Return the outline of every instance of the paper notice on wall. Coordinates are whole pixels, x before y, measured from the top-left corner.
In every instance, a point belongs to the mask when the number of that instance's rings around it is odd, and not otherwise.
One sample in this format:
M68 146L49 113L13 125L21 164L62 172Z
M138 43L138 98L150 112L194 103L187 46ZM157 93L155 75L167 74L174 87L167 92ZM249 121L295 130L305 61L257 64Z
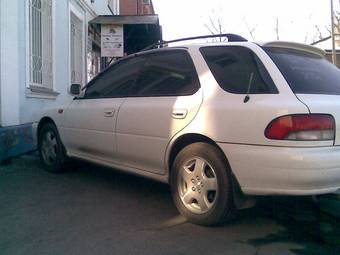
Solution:
M101 56L104 57L123 57L124 55L124 40L123 29L123 25L102 25L101 28Z

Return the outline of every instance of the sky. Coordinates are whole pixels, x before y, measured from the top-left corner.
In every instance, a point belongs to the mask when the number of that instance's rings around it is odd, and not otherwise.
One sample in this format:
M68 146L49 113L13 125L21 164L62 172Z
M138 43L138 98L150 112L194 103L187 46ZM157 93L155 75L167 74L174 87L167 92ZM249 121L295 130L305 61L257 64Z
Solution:
M160 22L163 28L163 39L168 40L184 37L209 34L210 33L205 25L208 25L210 29L214 29L212 23L216 26L220 18L224 33L235 33L241 35L249 40L261 42L276 40L277 38L276 27L278 27L278 33L280 40L299 42L308 44L319 39L319 33L316 27L317 26L324 37L329 35L327 28L329 29L331 20L330 15L330 0L226 0L153 0L154 7L157 14L159 14ZM336 11L340 11L340 0L334 0L334 6ZM250 30L254 30L253 31L251 36ZM278 26L276 25L278 19Z

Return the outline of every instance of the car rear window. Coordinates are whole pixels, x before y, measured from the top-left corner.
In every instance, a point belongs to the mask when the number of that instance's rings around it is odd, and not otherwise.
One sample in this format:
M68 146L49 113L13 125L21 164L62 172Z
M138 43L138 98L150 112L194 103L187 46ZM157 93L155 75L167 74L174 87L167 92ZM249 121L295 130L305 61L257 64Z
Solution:
M292 49L268 47L264 47L264 49L280 70L294 93L299 94L319 94L340 95L340 70L324 58L316 54Z
M274 83L260 59L248 48L240 46L215 46L211 47L205 47L199 48L202 54L216 80L222 89L228 92L238 94L271 94L278 93Z

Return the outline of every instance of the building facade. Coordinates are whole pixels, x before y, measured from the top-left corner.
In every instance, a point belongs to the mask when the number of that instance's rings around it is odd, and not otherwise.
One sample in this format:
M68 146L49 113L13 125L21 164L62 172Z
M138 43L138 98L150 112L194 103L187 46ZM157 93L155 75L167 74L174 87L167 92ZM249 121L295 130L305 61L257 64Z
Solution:
M326 51L326 55L325 57L331 62L333 62L332 57L332 41L330 36L315 42L313 43L312 44L312 45L320 48ZM336 60L335 66L336 65L339 69L340 67L340 42L339 38L336 38L335 42Z
M143 15L154 14L154 10L153 5L151 0L119 0L120 11L120 15Z
M159 33L158 16L154 15L154 10L151 0L0 0L0 141L0 162L4 159L35 149L31 124L36 120L37 112L54 105L70 101L73 97L70 93L70 86L75 83L84 85L106 66L109 58L101 56L101 22L92 22L100 17L109 18L109 24L117 23L123 26L129 40L123 41L126 45L126 54L139 50L138 43L147 44L159 40ZM121 15L134 15L133 20L137 21L137 24L124 24L126 20L131 21L132 17L120 16ZM146 20L151 20L151 24L146 24ZM138 20L143 20L140 25Z
M99 71L100 59L100 51L96 50L98 47L98 43L94 35L90 33L88 22L99 15L119 15L119 0L0 0L0 49L1 53L0 58L0 159L18 153L18 145L30 142L30 125L35 119L35 112L56 103L61 103L72 98L69 92L70 84L75 83L84 84ZM24 139L19 138L23 133Z

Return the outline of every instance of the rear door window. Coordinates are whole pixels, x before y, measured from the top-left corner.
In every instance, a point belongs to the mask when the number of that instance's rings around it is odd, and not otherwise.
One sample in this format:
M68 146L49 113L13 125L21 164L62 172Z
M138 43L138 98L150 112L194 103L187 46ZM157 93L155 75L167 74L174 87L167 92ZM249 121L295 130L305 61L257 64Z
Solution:
M280 70L294 93L299 94L319 94L340 95L340 70L324 58L316 54L292 49L268 47L264 47L264 49Z
M185 96L194 94L199 88L199 80L193 63L188 53L184 50L164 50L159 52L142 55L141 56L144 60L144 65L136 81L136 95L139 96L151 97L156 96Z
M260 59L248 48L240 46L215 46L213 47L204 47L200 49L201 52L211 71L221 88L228 92L238 94L268 94L279 93L269 74Z

